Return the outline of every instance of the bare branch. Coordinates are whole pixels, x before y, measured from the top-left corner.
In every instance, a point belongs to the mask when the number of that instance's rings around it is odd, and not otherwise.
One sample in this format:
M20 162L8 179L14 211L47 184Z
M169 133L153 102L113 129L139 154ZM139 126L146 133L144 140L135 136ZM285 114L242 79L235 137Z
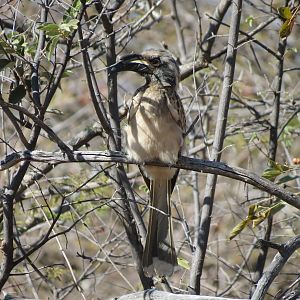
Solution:
M242 6L242 0L237 0L232 2L232 15L227 48L227 53L224 72L224 78L222 90L220 98L217 120L211 159L215 161L219 161L221 156L225 135L229 105L231 97L231 93L234 76L236 53L237 51L236 46L237 46L240 21ZM189 287L191 293L200 294L200 281L202 273L210 227L210 223L214 200L214 197L217 180L217 176L213 174L208 174L205 189L204 200L201 217L199 233L193 257Z
M210 60L211 52L213 46L215 41L215 35L216 37L218 31L221 24L221 22L224 17L230 6L232 1L228 0L221 0L215 10L213 17L213 18L210 23L209 28L205 36L204 37L203 42L201 46L202 50L203 51L206 58L206 59Z
M182 294L176 294L160 291L153 289L154 290L149 290L132 294L126 295L116 298L114 299L119 300L133 300L131 299L140 300L145 300L149 299L158 300L189 300L245 300L247 299L227 298L220 297L206 296L201 296Z
M255 291L251 299L254 300L260 300L264 299L268 289L285 264L289 258L296 250L300 248L300 236L296 236L288 241L288 242L282 245L283 250L276 254L273 260L264 273L258 283Z
M183 28L181 24L180 18L178 14L178 12L176 0L172 0L171 3L172 14L172 18L174 22L176 30L177 40L178 38L178 45L180 53L180 57L184 62L186 59L187 52L186 48L186 45L183 32Z
M20 106L5 102L4 100L0 98L0 105L1 107L14 109L23 113L34 121L36 125L37 125L44 130L48 134L49 138L57 144L59 148L67 153L71 150L70 149L54 132L50 127L45 124L42 120L31 113L24 108Z
M296 208L300 209L300 197L290 192L268 180L250 171L237 167L230 166L222 162L211 161L192 158L181 156L177 163L168 165L158 161L149 161L146 165L166 166L195 171L197 172L208 173L223 176L241 181L251 185L274 196L278 197ZM20 162L25 161L49 163L91 162L110 162L134 164L138 164L137 162L130 160L127 156L120 152L116 151L73 151L68 157L62 152L46 152L37 150L35 151L23 151L10 154L5 157L0 163L0 171L10 168Z
M282 40L284 41L279 41L278 47L278 51L277 74L277 79L274 92L274 99L272 112L270 118L269 141L268 158L272 161L276 161L276 157L278 144L278 137L279 117L280 113L282 88L284 60L284 56L286 48L286 40ZM262 250L257 259L254 276L254 283L256 283L261 277L263 273L268 253L269 248L263 245ZM268 217L267 227L263 237L264 240L269 241L271 237L272 232L273 220L273 216ZM272 203L272 200L269 201Z

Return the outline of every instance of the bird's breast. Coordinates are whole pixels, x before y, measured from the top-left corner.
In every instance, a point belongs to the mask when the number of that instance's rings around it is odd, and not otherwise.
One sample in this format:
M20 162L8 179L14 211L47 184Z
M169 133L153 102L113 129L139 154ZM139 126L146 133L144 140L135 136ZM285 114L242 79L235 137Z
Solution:
M126 127L127 143L127 149L130 156L134 159L141 162L158 159L167 163L176 163L178 156L183 144L183 132L170 112L165 98L160 91L152 92L153 93L147 92L144 93L142 98L138 101L134 103L132 110L134 112L131 117L128 126Z

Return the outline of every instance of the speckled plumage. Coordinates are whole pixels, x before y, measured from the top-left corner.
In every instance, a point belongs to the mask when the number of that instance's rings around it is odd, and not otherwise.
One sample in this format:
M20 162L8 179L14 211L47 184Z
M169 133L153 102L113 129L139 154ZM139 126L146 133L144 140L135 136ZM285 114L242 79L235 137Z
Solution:
M159 50L150 50L139 55L139 61L144 64L143 75L146 79L146 84L137 91L136 95L132 98L128 115L128 124L125 128L128 154L134 159L139 162L154 160L159 160L166 163L175 163L182 150L186 123L184 111L181 101L176 91L179 80L179 69L174 59L167 51ZM150 191L150 197L151 203L148 230L143 259L144 270L150 275L172 275L177 262L172 233L170 198L178 172L175 168L151 166L143 166L142 172Z

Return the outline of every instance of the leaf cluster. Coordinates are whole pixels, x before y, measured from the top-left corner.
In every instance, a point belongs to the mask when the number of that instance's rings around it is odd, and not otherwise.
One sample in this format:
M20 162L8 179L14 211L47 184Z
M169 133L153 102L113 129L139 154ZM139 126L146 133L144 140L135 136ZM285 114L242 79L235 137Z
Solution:
M269 206L264 206L256 204L252 205L249 206L248 213L247 217L235 226L231 231L229 236L229 240L231 240L243 231L247 226L252 224L253 229L254 228L258 226L258 225L268 218L274 215L278 212L283 208L285 207L285 203L282 201L278 201L273 204Z
M300 8L300 5L298 5L298 6L291 9L290 7L280 7L278 10L278 12L280 16L283 20L284 22L281 27L279 31L279 34L282 39L285 38L286 38L291 34L295 21L296 18Z

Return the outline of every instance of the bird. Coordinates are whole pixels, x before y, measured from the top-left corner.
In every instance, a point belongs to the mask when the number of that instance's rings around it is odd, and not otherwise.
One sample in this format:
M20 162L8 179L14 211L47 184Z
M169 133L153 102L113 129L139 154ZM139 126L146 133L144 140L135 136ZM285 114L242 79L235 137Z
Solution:
M171 276L177 265L177 258L174 244L171 214L171 194L175 185L179 170L175 168L145 165L144 162L156 160L169 164L176 163L184 147L184 139L186 122L184 109L177 92L180 76L179 66L171 53L166 50L149 49L139 54L135 53L121 57L115 68L116 72L127 71L134 71L145 78L145 84L137 89L130 102L125 130L127 152L130 158L139 163L141 173L150 192L150 211L148 227L142 262L144 271L148 276Z

